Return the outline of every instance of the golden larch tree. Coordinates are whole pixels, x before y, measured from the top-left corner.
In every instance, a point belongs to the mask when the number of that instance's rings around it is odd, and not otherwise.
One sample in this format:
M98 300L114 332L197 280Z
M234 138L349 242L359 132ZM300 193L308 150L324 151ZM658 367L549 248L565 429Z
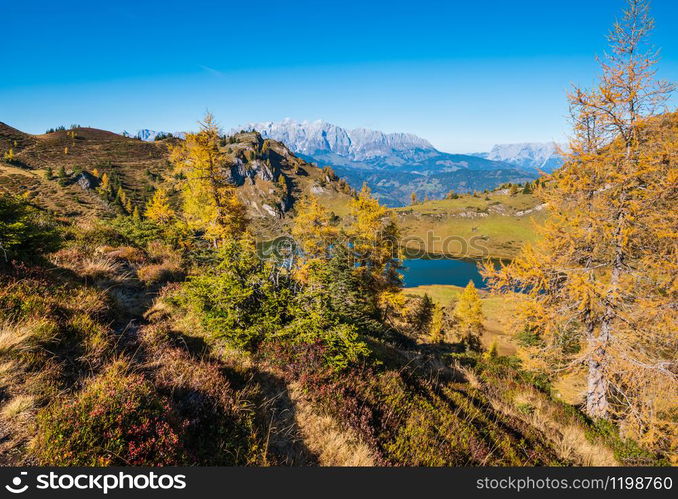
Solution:
M612 52L602 63L603 76L598 87L591 92L576 88L570 96L574 128L565 165L537 188L536 195L548 207L549 219L539 228L540 238L535 244L526 244L514 262L498 270L487 264L485 271L494 290L509 293L520 289L528 299L523 301L521 330L534 338L528 350L537 364L554 375L574 370L586 377L585 412L594 419L612 419L619 423L622 432L666 452L675 451L677 438L675 421L670 421L678 399L676 322L678 215L675 208L678 182L678 113L656 116L672 87L666 83L653 81L655 52L647 48L646 38L653 25L645 1L630 0L622 20L614 24L610 37Z
M429 342L434 343L440 343L444 341L444 318L445 316L443 307L436 303L433 308L433 309L429 326L428 337Z
M149 219L157 223L163 224L168 223L175 217L175 211L171 206L167 191L161 188L155 191L151 199L148 203L144 215Z
M393 213L383 206L371 195L371 191L365 183L356 198L351 201L350 210L351 223L346 229L358 267L358 271L371 285L376 293L386 291L395 292L399 291L401 283L401 277L398 271L400 267L400 256L399 239L400 231Z
M402 277L399 273L401 253L399 245L400 231L394 214L373 197L368 186L364 184L361 190L350 204L350 222L344 233L348 240L348 244L356 267L356 273L363 284L374 309L379 310L383 320L387 320L387 312L395 310L394 305L401 301L396 295L401 293Z
M293 236L306 258L327 258L329 255L330 248L337 238L339 231L338 227L332 223L332 215L326 208L322 206L317 197L312 196L303 199L297 204L296 209L297 213L292 231Z
M123 187L118 187L116 194L117 199L118 199L123 207L125 207L127 203L128 199L126 194L122 188Z
M347 233L351 239L359 264L364 267L370 267L377 271L381 271L398 257L397 246L399 231L393 213L379 203L371 194L370 188L365 183L356 198L351 201L350 208L350 215L352 222L347 229Z
M469 282L461 294L454 308L453 314L458 338L463 343L469 348L474 350L478 350L480 346L480 340L483 330L484 315L482 309L482 304L476 287L472 280Z
M100 178L100 183L97 190L100 194L108 196L110 193L111 188L110 179L107 173L105 171Z
M231 183L230 170L232 163L231 157L220 148L220 130L212 115L208 113L200 124L200 132L186 134L185 140L171 149L170 158L178 173L183 174L182 188L183 214L190 228L204 231L205 237L211 240L215 246L226 238L239 237L245 233L247 226L246 207L238 198L235 186Z

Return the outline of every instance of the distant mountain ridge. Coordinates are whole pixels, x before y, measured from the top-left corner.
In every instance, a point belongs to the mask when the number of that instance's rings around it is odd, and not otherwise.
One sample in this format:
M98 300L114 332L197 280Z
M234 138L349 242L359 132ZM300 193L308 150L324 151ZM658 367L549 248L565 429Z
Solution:
M444 197L451 189L460 192L489 189L508 182L524 182L536 178L536 170L524 171L509 163L475 155L446 153L438 150L427 140L409 133L388 133L362 128L348 130L322 120L311 122L286 119L279 122L267 122L251 123L233 129L232 133L241 130L260 132L262 137L280 141L305 160L321 166L329 165L342 177L346 178L354 188L359 188L365 181L381 201L391 206L397 206L409 203L412 191L421 199L427 198L436 199Z
M172 132L158 131L147 129L141 129L132 134L128 136L139 139L146 142L153 142L160 135L168 135L170 134L175 137L181 138L185 138L185 132Z
M270 138L281 141L297 153L309 155L329 154L333 153L354 161L363 161L378 158L384 158L395 155L412 159L438 152L428 141L415 135L407 133L386 133L379 131L362 128L348 130L321 120L310 122L297 122L290 119L286 119L280 122L270 122L250 123L232 131L237 131L241 129L257 131L265 138Z
M566 145L555 143L557 142L547 142L545 143L526 143L504 144L494 145L490 151L486 153L474 153L475 156L496 161L504 162L526 170L539 171L543 171L549 173L563 165L563 158L559 152L567 149Z

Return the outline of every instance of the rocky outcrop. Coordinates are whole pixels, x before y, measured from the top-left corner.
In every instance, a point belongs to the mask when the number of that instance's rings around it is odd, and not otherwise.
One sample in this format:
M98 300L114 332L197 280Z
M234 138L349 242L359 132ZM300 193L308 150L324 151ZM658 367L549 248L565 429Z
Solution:
M87 172L82 171L75 179L75 183L85 190L92 190L99 186L99 179L93 175Z
M542 211L542 210L546 208L547 204L546 203L542 203L530 209L518 211L514 214L517 216L522 216L536 212Z
M230 168L230 182L236 186L242 186L247 180L253 185L257 178L265 181L276 182L280 174L280 167L268 164L262 160L257 160L246 162L238 158Z

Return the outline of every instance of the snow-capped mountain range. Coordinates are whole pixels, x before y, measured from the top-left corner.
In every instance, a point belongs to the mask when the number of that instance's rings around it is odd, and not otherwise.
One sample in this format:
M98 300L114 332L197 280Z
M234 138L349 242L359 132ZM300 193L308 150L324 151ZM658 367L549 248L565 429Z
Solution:
M413 159L427 153L437 153L436 149L426 140L415 135L406 133L384 133L379 131L362 128L348 130L327 122L320 120L312 122L297 122L290 119L286 119L280 122L272 122L250 123L241 127L234 129L233 133L240 130L256 130L265 138L271 138L284 143L296 153L307 155L312 155L333 153L353 161L361 161L394 156Z
M489 153L477 153L476 156L496 161L507 162L520 168L547 172L551 172L563 164L563 159L559 151L565 151L567 146L563 144L558 144L555 142L548 142L544 143L531 143L501 144L493 146Z
M353 162L368 162L372 168L379 166L401 167L416 166L415 170L421 173L421 162L435 158L435 169L448 171L464 168L482 169L503 168L509 165L535 173L540 170L549 172L563 163L558 153L559 145L554 142L538 143L504 144L496 145L488 152L465 155L445 153L437 150L429 141L410 133L388 133L362 128L348 130L321 120L312 122L306 121L298 122L288 118L278 122L251 123L232 129L232 133L242 130L256 130L265 138L269 138L283 142L295 153L313 157L336 155ZM468 161L468 156L490 160L495 164ZM360 168L366 165L352 165Z
M150 142L154 141L159 134L168 135L170 132L174 137L183 138L185 137L185 132L172 132L158 131L147 129L141 129L129 136L139 139L143 141Z

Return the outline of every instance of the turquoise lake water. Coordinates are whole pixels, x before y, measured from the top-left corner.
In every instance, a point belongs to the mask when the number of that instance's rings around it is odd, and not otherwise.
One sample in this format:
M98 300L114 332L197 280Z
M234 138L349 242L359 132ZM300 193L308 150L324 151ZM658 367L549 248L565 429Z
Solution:
M400 271L404 276L404 283L405 287L412 287L437 284L445 285L466 286L471 279L477 288L481 288L486 287L475 261L469 260L443 259L409 259L404 261L404 268Z

